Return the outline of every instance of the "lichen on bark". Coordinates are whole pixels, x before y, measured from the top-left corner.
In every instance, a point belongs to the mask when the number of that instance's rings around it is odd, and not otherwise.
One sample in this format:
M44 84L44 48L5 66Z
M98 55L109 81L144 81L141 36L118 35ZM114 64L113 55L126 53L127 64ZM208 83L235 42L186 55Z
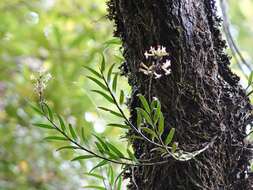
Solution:
M136 96L138 92L148 97L149 90L148 78L138 71L140 63L145 60L144 53L151 46L162 45L166 47L172 61L172 71L171 75L152 81L151 93L162 102L162 110L165 116L167 132L173 127L177 129L175 139L179 144L180 148L187 151L192 151L200 149L217 135L214 145L191 161L180 162L170 158L169 163L161 166L142 166L134 168L133 175L126 173L130 180L129 189L158 190L178 189L193 190L197 189L226 190L253 189L252 175L247 174L249 162L252 157L251 145L245 144L246 128L252 118L251 114L252 108L244 89L238 84L239 79L229 68L230 60L224 51L227 45L222 38L220 27L221 19L217 17L214 0L109 0L108 5L108 17L115 22L115 36L121 38L123 43L126 70L125 74L128 78L133 91L130 105L131 121L135 124L136 114L134 109L139 103ZM146 142L134 139L133 144L136 156L147 159L156 156L149 152L154 147ZM134 133L129 131L128 136Z

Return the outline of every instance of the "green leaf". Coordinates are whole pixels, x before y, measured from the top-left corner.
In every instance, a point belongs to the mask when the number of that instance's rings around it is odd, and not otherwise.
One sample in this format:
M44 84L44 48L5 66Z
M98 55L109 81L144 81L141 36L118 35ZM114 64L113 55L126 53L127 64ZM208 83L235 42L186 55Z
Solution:
M76 139L77 141L77 136L74 129L73 128L71 124L69 124L69 130L71 134L71 135L75 141Z
M142 116L140 110L136 108L137 114L137 128L139 128L142 122Z
M164 118L163 114L161 114L159 119L158 130L160 136L163 134L164 130Z
M121 190L122 182L122 177L120 175L117 186L117 190Z
M167 145L171 143L174 136L175 130L175 128L171 128L169 133L165 141L166 146Z
M111 103L115 104L114 103L114 102L112 98L108 95L101 91L97 90L93 90L91 91L99 94L102 96Z
M112 64L108 71L107 76L107 82L110 83L111 79L112 72L115 65L116 64Z
M65 124L61 116L59 115L57 115L58 119L59 120L62 131L65 132L66 128Z
M115 123L111 123L107 124L107 126L116 127L125 129L129 129L129 126L128 125L124 125Z
M249 78L248 79L248 85L249 87L252 83L253 79L253 70L250 74Z
M105 68L105 58L103 53L100 55L102 56L101 67L101 72L104 72Z
M52 129L56 129L50 125L46 124L34 123L33 125L40 128Z
M108 91L107 87L101 82L95 78L90 76L87 76L87 78L88 78L98 85L99 86L106 91Z
M122 89L120 92L120 97L119 102L121 106L124 102L124 91Z
M132 152L128 149L127 148L127 152L129 157L132 161L136 161L136 158Z
M68 139L64 137L56 136L49 136L47 137L46 137L42 140L55 140L64 141L68 141Z
M121 40L118 38L114 38L109 40L105 42L104 41L104 45L108 46L111 45L121 45Z
M96 169L101 167L109 163L108 162L107 160L102 160L102 161L98 163L95 167L94 167L88 172L90 173Z
M117 72L114 76L112 87L113 92L116 92L117 86L118 75Z
M81 128L81 133L82 141L85 142L86 140L84 131L84 127Z
M155 132L151 129L146 127L142 127L141 129L143 129L141 130L149 134L149 136L150 134L153 139L154 137L158 139L158 138Z
M71 161L75 161L88 159L96 157L93 155L81 155L83 156L79 156L72 159Z
M96 189L101 190L105 190L107 189L101 186L89 185L86 186L83 186L83 188L90 189Z
M105 150L104 149L99 142L95 142L96 146L98 150L101 154L104 154Z
M122 113L119 113L104 107L97 107L100 109L104 111L110 112L112 114L118 117L123 118L125 118L120 114Z
M76 146L64 146L59 148L55 151L59 151L67 149L78 149L78 147Z
M174 142L172 146L172 153L175 153L178 146L178 143Z
M106 141L105 141L101 138L98 136L94 134L92 135L99 141L102 146L104 150L108 150L109 152L109 149L107 145Z
M149 115L146 111L141 108L136 108L138 111L139 109L139 111L148 124L151 124L149 125L153 126L153 123Z
M93 173L89 173L85 172L84 175L89 175L87 176L93 177L104 180L105 178L102 176L98 174Z
M92 73L99 78L102 78L102 75L95 70L87 66L82 66L87 69Z
M142 105L146 112L150 114L151 112L148 102L144 96L140 94L138 96L142 104Z
M110 149L111 150L115 153L121 158L124 158L124 156L122 152L116 147L112 144L108 142L107 143L107 144Z
M47 109L47 113L50 120L51 121L53 121L54 120L53 115L53 113L50 107L45 103L42 104L45 105L46 109Z
M36 112L41 115L44 115L44 113L37 107L30 103L29 102L29 106Z

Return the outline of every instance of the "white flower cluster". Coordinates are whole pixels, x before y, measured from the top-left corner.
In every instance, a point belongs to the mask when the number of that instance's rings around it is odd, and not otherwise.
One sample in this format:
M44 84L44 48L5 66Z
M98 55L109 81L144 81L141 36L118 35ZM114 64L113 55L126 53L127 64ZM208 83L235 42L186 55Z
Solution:
M167 52L165 47L163 46L158 45L157 49L155 49L155 48L151 46L149 52L147 50L144 54L147 60L149 57L154 57L161 58L165 56L169 55L168 52Z
M34 88L35 92L39 94L41 96L43 92L46 88L48 83L52 78L52 75L49 73L45 73L41 72L40 71L39 76L36 77L35 75L31 75L30 79L34 82Z
M164 57L169 55L169 54L166 50L166 48L162 46L158 46L156 50L152 45L148 53L147 50L144 54L146 59L150 58L148 57L153 57L155 61L152 62L151 66L149 66L149 67L142 62L140 65L139 71L146 75L153 76L154 74L156 80L157 79L158 79L165 75L166 76L170 74L171 74L171 62L168 58L164 61L166 62L162 61Z

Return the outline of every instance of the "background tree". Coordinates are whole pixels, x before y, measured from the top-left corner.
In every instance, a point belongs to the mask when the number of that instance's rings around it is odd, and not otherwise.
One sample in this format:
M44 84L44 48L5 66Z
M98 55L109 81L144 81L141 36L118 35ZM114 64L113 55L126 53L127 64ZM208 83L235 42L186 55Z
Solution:
M143 1L125 0L112 0L108 2L110 20L114 20L116 27L115 36L120 37L123 43L125 62L122 66L132 88L132 95L130 105L132 123L136 121L135 109L139 104L136 94L140 93L146 96L157 97L161 102L167 125L167 129L174 127L176 131L175 140L179 143L179 147L187 151L193 151L199 149L209 142L213 141L213 145L203 153L191 161L181 162L171 159L170 163L160 166L145 167L141 166L134 169L133 175L129 175L131 182L129 189L246 189L252 189L252 176L248 174L249 168L249 161L252 157L252 152L249 145L244 141L247 136L246 127L252 120L251 113L252 109L246 93L238 83L239 79L229 68L230 62L229 58L224 52L226 45L221 35L220 28L221 20L217 16L214 0L194 1L182 0L178 1L168 0L159 1L147 0ZM152 85L148 84L149 77L138 71L141 63L146 61L144 54L152 46L164 45L170 54L171 64L171 75L158 79L152 78ZM154 147L144 141L134 140L133 144L137 158L144 158L148 159L154 156L149 151ZM135 133L131 130L128 135L130 137Z

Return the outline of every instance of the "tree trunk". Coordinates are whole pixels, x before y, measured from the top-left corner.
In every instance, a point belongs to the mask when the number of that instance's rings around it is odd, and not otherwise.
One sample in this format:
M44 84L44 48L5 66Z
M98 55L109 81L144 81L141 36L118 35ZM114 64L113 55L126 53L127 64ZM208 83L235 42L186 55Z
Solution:
M114 20L116 27L115 36L120 37L123 43L125 62L122 66L124 74L128 77L132 90L132 97L129 105L131 113L131 120L134 124L136 119L135 107L140 105L136 94L140 93L148 97L149 92L153 97L157 97L161 102L167 129L176 128L175 141L179 143L179 148L189 152L201 149L205 145L216 137L213 145L194 159L184 162L177 161L171 158L167 164L133 168L132 174L126 174L130 179L129 189L150 190L193 190L197 189L226 190L244 190L253 189L253 179L249 172L249 161L252 157L251 147L245 143L246 132L246 125L250 124L252 108L244 89L238 84L239 78L229 70L230 59L224 52L226 45L222 39L219 26L221 21L217 16L214 0L110 0L108 4L109 18ZM149 77L139 71L140 63L145 61L144 52L157 45L165 46L170 55L172 71L170 75L152 81L151 91L150 92ZM156 157L149 151L154 147L143 140L133 140L133 145L136 157L147 158ZM131 130L128 135L129 139L133 133Z

